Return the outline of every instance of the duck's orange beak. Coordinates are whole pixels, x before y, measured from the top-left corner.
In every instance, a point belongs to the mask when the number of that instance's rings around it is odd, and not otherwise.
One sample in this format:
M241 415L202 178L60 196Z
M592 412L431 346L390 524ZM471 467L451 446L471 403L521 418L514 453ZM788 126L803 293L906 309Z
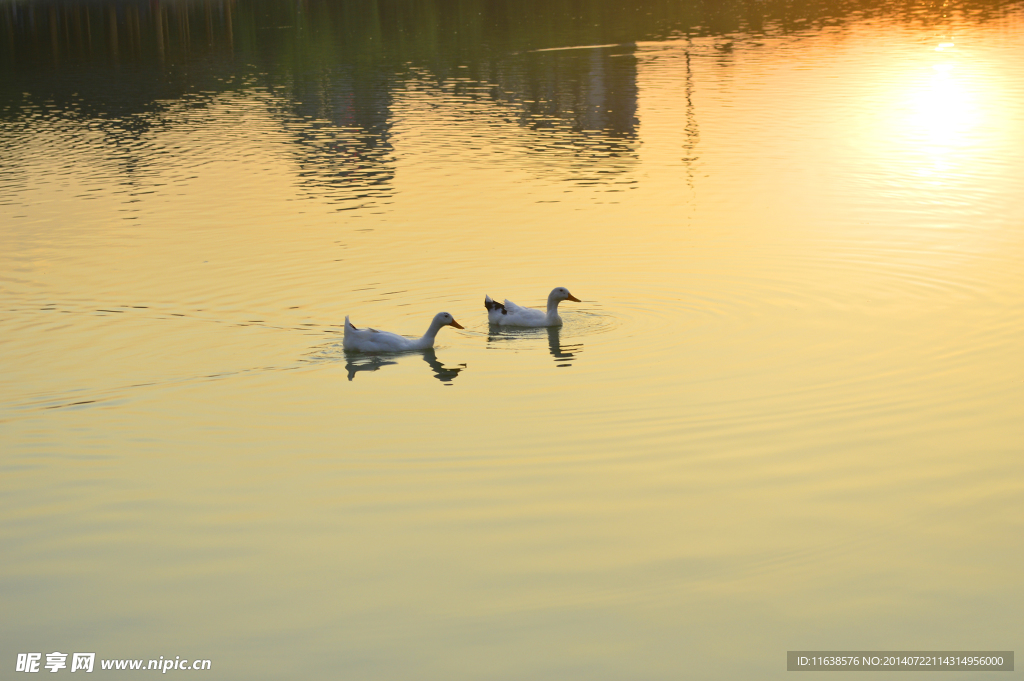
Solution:
M567 299L571 301L577 302L581 302L580 300L571 294L569 294Z
M464 327L454 320L453 319L451 323L450 321L450 325L456 328L460 329L464 329Z

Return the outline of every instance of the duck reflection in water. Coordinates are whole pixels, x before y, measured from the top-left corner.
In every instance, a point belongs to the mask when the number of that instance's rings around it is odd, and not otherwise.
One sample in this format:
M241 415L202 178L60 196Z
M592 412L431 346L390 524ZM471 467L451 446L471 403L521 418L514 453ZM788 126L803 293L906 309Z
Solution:
M554 359L557 367L569 367L583 349L583 343L562 344L560 336L563 327L545 327L550 353ZM540 338L539 329L507 327L499 327L492 325L487 339L489 344L496 345L504 343L516 343L528 339Z
M576 355L582 352L583 345L580 343L562 345L560 338L561 327L547 327L550 354L555 358L556 367L567 367L572 366L571 362L575 359Z
M356 352L345 351L346 367L348 374L348 380L352 381L356 373L363 371L376 371L384 366L397 364L400 356L396 355L386 356L373 355ZM467 365L463 364L456 367L447 367L437 358L435 349L431 348L423 351L405 353L404 356L419 355L427 363L438 380L449 385Z

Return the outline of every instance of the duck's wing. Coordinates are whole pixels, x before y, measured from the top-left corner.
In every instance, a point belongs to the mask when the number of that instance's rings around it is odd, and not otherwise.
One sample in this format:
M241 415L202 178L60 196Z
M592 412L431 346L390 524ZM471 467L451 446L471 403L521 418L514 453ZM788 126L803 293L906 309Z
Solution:
M360 329L351 324L347 316L346 318L344 340L344 347L357 350L383 352L403 349L410 343L410 339L400 335L367 327Z
M507 323L515 325L530 326L535 326L544 325L546 318L546 313L541 310L520 306L511 301L505 300L505 306L507 313Z
M345 339L361 337L368 332L364 329L360 329L354 326L350 321L348 316L345 317L344 332Z
M532 309L520 306L511 301L505 298L504 305L505 308L509 314L519 313L524 311L528 312Z
M384 331L372 330L373 332L367 339L369 343L373 345L374 350L384 352L399 352L411 349L416 340L408 337L393 333Z

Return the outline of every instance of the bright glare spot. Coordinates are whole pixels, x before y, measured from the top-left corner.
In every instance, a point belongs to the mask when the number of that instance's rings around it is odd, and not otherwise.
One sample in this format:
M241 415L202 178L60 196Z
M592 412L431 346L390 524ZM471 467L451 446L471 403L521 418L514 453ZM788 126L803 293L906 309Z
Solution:
M954 64L942 63L933 66L934 74L923 81L911 94L911 126L919 134L918 141L932 148L933 152L968 143L967 134L975 126L978 113L974 95L962 79L953 75Z
M953 48L956 44L952 42L943 42L938 45L935 49L937 51L942 51L949 48Z

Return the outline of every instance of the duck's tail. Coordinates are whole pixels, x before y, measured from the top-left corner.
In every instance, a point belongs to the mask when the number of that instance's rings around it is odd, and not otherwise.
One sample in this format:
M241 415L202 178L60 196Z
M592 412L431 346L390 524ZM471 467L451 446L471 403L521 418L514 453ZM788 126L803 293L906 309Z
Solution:
M502 314L506 314L505 306L501 303L492 300L489 295L485 295L485 307L489 312L494 311L500 310Z
M345 321L345 330L348 331L349 329L354 330L358 330L357 327L354 327L349 320L349 316L347 315L346 314Z

